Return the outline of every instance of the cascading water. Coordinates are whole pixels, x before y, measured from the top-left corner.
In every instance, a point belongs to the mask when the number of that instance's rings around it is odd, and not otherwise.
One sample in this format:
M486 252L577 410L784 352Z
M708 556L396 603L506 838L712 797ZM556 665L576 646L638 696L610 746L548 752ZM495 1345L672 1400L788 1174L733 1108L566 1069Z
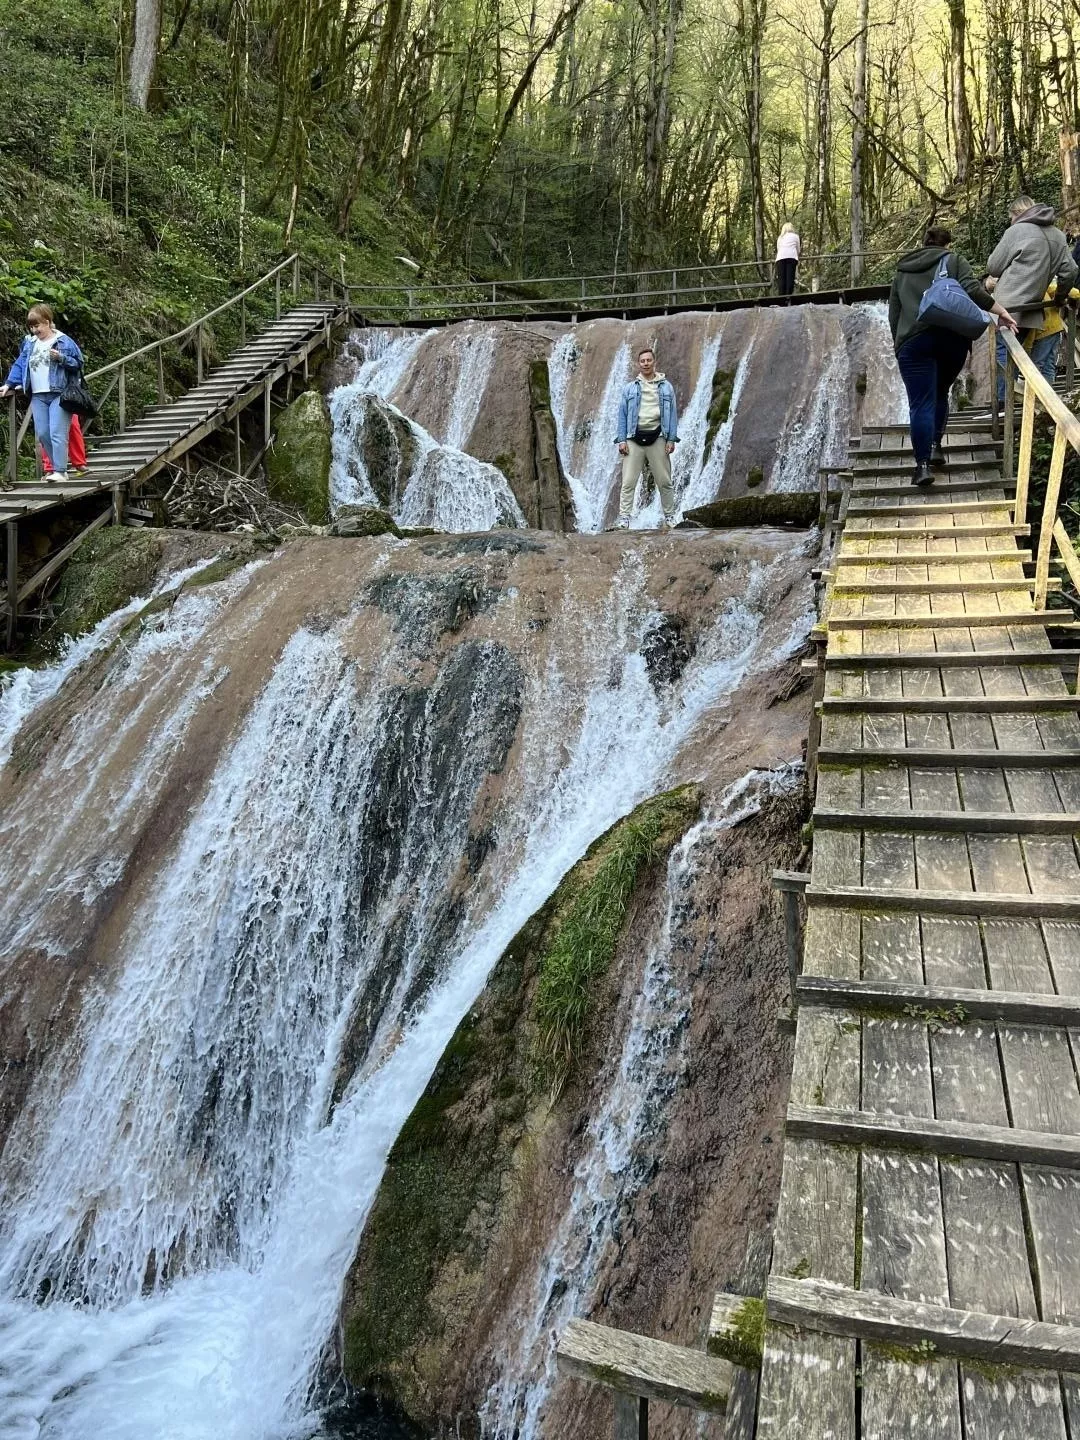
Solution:
M582 418L576 429L567 417L567 395L570 378L580 358L580 337L573 329L562 336L553 347L549 361L552 408L555 417L560 457L573 499L577 529L583 533L602 530L618 459L613 441L614 421L622 388L628 378L630 363L630 341L625 339L617 348L594 413ZM585 446L582 464L574 465L574 444L583 442Z
M690 1002L685 980L678 972L679 933L699 887L699 865L712 863L712 855L699 856L703 842L758 813L768 798L794 790L802 784L802 765L789 765L772 772L752 771L730 786L717 802L715 816L694 826L672 852L668 863L665 910L650 945L640 985L620 1048L608 1057L609 1077L602 1104L589 1123L584 1155L576 1167L570 1200L555 1237L541 1258L516 1330L498 1358L498 1377L487 1394L480 1416L484 1440L539 1440L544 1412L556 1378L555 1355L549 1339L573 1316L587 1317L596 1302L600 1267L618 1241L618 1229L634 1196L650 1172L666 1122L666 1105L683 1080L683 1038Z
M347 1269L390 1146L497 957L595 837L669 778L684 746L751 669L802 641L807 617L778 615L764 567L750 567L732 598L703 627L696 655L678 680L656 690L639 649L655 614L644 556L628 551L599 594L593 561L579 597L572 584L542 626L517 583L492 589L481 570L415 572L391 541L376 552L317 540L345 576L366 556L367 582L287 635L197 792L180 805L175 833L152 870L111 913L108 961L83 994L78 1021L37 1070L0 1158L0 1437L129 1440L283 1440L318 1433L314 1384ZM32 944L42 965L65 964L81 922L129 869L121 846L178 787L169 770L241 682L241 656L273 654L273 619L310 574L282 556L181 599L140 631L108 676L84 695L76 741L48 750L35 784L9 806L0 920L9 956ZM488 842L472 860L472 824L481 803ZM478 628L458 639L463 604Z
M364 332L363 359L353 380L335 390L329 399L333 426L331 481L331 505L336 512L344 505L386 505L401 526L464 532L525 525L524 516L501 470L472 457L463 448L474 426L494 360L495 342L491 335L467 332L455 337L459 359L444 443L389 401L432 331L415 334L373 330ZM379 494L368 457L370 451L381 470L394 469L400 480Z

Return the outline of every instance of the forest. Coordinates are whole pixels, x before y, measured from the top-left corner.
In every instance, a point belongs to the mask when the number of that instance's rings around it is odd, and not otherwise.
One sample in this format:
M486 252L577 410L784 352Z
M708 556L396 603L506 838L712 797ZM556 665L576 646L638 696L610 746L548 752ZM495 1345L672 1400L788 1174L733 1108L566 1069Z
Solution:
M930 213L950 213L976 252L989 243L1014 187L1060 203L1059 138L1080 128L1074 29L1080 15L1076 0L953 0L925 7L914 0L305 0L7 0L0 44L5 83L0 101L0 299L18 307L32 290L101 326L106 349L184 313L296 246L355 281L402 277L401 253L430 278L613 274L650 267L771 259L776 230L789 219L803 234L804 253L854 251L853 279L913 240Z

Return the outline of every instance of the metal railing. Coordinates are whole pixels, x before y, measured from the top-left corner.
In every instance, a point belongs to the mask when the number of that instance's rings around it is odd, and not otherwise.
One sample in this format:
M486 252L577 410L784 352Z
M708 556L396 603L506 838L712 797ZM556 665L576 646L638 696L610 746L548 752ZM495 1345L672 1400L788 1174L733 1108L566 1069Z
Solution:
M688 308L735 300L758 300L773 293L774 263L749 260L704 266L667 268L612 274L570 275L429 285L417 280L395 284L344 286L351 307L372 323L388 323L507 316L542 316L546 313L580 313L599 310ZM860 285L872 285L875 276L890 270L898 252L891 250L804 255L800 260L796 293L804 295L850 286L851 260L858 257L866 263Z
M1026 524L1031 488L1036 416L1040 410L1051 419L1055 431L1041 514L1035 564L1034 609L1045 609L1050 569L1055 550L1074 588L1080 593L1080 559L1059 515L1064 468L1068 446L1080 456L1080 419L1071 412L1012 333L1001 332L1006 351L1004 412L999 414L998 388L997 329L989 329L990 357L991 412L994 438L999 438L1003 427L1003 471L1006 479L1015 479L1014 524ZM1067 327L1066 378L1070 385L1075 377L1076 351L1076 309L1071 309L1071 323ZM1018 447L1015 417L1016 384L1020 376L1025 381Z
M305 298L335 301L344 293L340 283L294 252L244 289L172 334L153 341L84 375L99 406L98 422L106 414L113 423L105 435L123 434L131 420L155 405L166 405L171 399L166 387L165 352L173 350L173 371L189 370L194 384L201 384L212 359L219 359L282 316L283 298L287 308ZM18 479L19 454L32 422L29 408L19 422L17 393L8 396L8 451L4 477L9 485ZM227 315L231 323L232 335L213 323ZM37 445L33 446L38 475L42 469ZM92 385L109 377L103 391ZM85 422L83 429L89 431L94 422Z

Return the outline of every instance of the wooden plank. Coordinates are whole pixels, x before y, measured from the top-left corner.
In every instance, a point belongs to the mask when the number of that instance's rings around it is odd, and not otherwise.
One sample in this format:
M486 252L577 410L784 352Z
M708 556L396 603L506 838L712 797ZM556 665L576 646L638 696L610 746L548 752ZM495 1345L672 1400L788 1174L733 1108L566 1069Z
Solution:
M810 905L881 911L897 910L925 912L929 914L1029 916L1056 919L1080 919L1080 897L1038 896L1020 893L973 893L969 895L927 890L879 889L853 887L810 887L806 897Z
M920 985L904 982L875 981L808 974L804 972L799 978L798 993L800 1006L823 1006L833 1010L848 1008L865 1011L887 1011L899 1014L925 1014L951 1024L963 1021L1003 1021L1018 1025L1070 1027L1080 1025L1080 995L1045 994L939 985Z
M872 652L840 654L830 649L825 658L826 669L920 667L945 669L1003 666L1016 666L1021 658L1025 668L1038 666L1075 667L1080 659L1080 649L1068 648L1047 650L1019 656L1017 650L960 651L913 651L904 653Z
M922 538L946 538L965 542L969 539L1010 536L1023 538L1031 534L1031 525L1015 525L1009 522L968 525L925 525L909 526L902 529L869 526L857 519L843 530L844 544L851 540L865 540L878 541L892 539L902 536L916 536Z
M960 696L940 695L914 696L907 694L888 697L864 696L825 696L819 703L823 712L848 712L866 714L894 712L944 714L971 712L991 714L1009 714L1066 713L1080 710L1080 695L1035 695L1018 693L1014 695L984 695Z
M829 617L826 622L830 634L840 630L868 630L880 628L895 628L909 630L957 628L956 615L929 615L916 618L864 614L860 616ZM1029 611L973 613L969 611L963 614L963 628L1039 625L1043 626L1066 625L1072 621L1072 611L1062 609L1034 610Z
M888 763L920 768L1013 769L1037 768L1064 769L1080 764L1080 750L1011 750L984 748L925 749L903 748L839 748L822 743L818 753L819 766L836 765L859 765L872 761L880 765Z
M998 1364L1080 1373L1080 1327L977 1312L861 1291L822 1280L786 1278L772 1273L767 1288L767 1315L774 1322L820 1330L827 1334L882 1341L891 1344L915 1347L930 1345L941 1354Z
M865 811L843 810L820 807L815 809L813 819L815 830L834 828L860 828L864 830L892 830L913 833L971 833L1072 834L1080 832L1080 812L1058 812L1034 814L1022 812L982 812L955 810L935 812L915 811L880 814Z
M556 1345L557 1364L560 1374L590 1381L630 1395L711 1412L724 1411L733 1377L732 1366L724 1360L682 1347L578 1319L568 1321Z
M861 578L838 578L833 580L831 588L834 593L889 594L920 594L997 593L1013 590L1031 592L1035 590L1035 579L1021 575L1010 578L975 579L964 581L948 579L903 581L897 580L873 580ZM1061 580L1049 580L1048 587L1049 591L1062 590Z
M1032 564L1033 552L1029 549L1020 550L1015 547L980 551L972 550L946 552L919 552L919 563L933 567L968 562L995 562L1025 564ZM848 552L849 545L856 542L888 543L884 540L868 541L865 532L847 531L844 537L844 546L831 562L834 567L861 565L874 569L895 564L898 556L872 553L863 555ZM893 532L889 538L900 535L913 543L923 543L923 532L915 531Z
M1070 1170L1080 1169L1080 1136L972 1123L899 1115L872 1114L862 1111L791 1105L787 1113L787 1132L797 1137L939 1155L955 1155L981 1159L1055 1166Z

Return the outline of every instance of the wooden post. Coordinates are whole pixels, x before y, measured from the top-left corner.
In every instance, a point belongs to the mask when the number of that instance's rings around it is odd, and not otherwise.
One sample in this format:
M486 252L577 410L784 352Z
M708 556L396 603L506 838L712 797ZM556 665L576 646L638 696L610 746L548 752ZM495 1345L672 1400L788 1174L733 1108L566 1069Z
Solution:
M236 471L238 475L243 473L241 439L240 413L237 411L234 418L236 460Z
M676 304L677 290L677 271L673 270L671 278L671 294L670 303L673 308Z
M121 434L126 430L126 366L121 363L118 374L118 429Z
M165 404L167 400L167 395L165 387L162 346L159 346L156 351L157 385L157 395L159 404Z
M6 647L10 652L15 646L18 603L18 523L16 519L9 519L6 523L7 553L6 580L8 611L6 633Z
M1059 425L1055 430L1054 443L1041 521L1039 543L1036 560L1035 609L1042 609L1046 606L1049 566L1053 542L1053 534L1057 516L1064 463L1066 454L1066 437L1063 429Z
M1026 514L1030 479L1035 411L1035 388L1033 382L1028 382L1025 386L1019 453L1016 477L1016 488L1014 508L1014 524L1024 524Z
M1003 475L1006 480L1015 478L1015 421L1014 414L1016 369L1011 355L1007 353L1005 364L1005 385L1003 447Z
M300 291L300 256L298 252L294 257L293 262L293 279L292 284L294 300L298 300Z
M321 272L316 268L314 272L314 297L316 302L321 301Z
M784 908L786 953L787 958L792 1012L796 1009L798 1001L798 980L801 969L801 918L799 900L810 880L809 873L783 871L777 870L772 873L772 887L782 893Z
M122 522L123 512L122 486L119 484L113 484L111 492L111 515L110 524L119 526Z
M203 327L200 323L196 331L197 384L201 384L203 379Z
M240 319L241 341L242 345L246 344L247 336L246 309L246 297L241 296L240 303Z
M990 326L987 331L989 339L989 374L990 396L991 434L995 441L1000 438L1000 407L997 394L998 369L997 362L997 326Z
M272 390L271 381L267 380L264 390L263 440L264 447L269 446L271 431L272 407Z
M280 270L275 277L275 315L276 319L280 319L281 313L281 295Z
M10 484L16 484L18 476L18 420L16 395L13 391L8 398L8 448L7 471L8 479Z
M648 1440L648 1400L616 1391L614 1395L614 1440Z

